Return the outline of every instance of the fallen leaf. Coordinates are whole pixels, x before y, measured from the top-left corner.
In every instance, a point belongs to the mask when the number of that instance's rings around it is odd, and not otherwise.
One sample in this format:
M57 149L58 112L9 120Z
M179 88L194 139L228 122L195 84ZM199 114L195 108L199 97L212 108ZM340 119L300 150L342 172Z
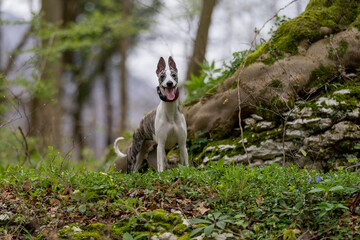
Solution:
M211 210L210 208L202 207L198 207L198 209L197 210L201 213L199 214L203 215L207 212Z
M228 103L230 101L228 100L230 99L226 98L223 103L224 104Z

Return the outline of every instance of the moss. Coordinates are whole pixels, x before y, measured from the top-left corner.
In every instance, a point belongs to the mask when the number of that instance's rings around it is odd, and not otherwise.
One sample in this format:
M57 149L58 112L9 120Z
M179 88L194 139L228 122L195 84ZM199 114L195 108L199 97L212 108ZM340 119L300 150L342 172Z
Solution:
M185 235L184 235L178 238L178 240L191 240L190 235L191 234L187 234Z
M87 231L101 231L101 232L106 230L106 225L101 223L93 223L95 224L90 224L81 228L84 230Z
M168 222L172 223L170 224L175 224L181 221L181 215L176 213L172 213L168 215Z
M339 43L338 48L335 49L333 48L330 49L328 54L328 58L332 60L338 60L338 58L340 58L344 56L347 51L348 47L348 42L346 40L342 39Z
M238 80L236 79L235 78L232 84L230 89L237 89L237 86Z
M58 231L58 235L59 239L73 239L76 233L77 235L77 232L73 230L75 229L73 228L77 228L82 229L76 224L71 224L64 227L64 228Z
M206 95L214 95L212 94L216 93L217 90L219 85L215 85L215 86L209 89L205 94Z
M347 152L353 150L354 145L352 141L348 140L344 140L336 144L335 148L339 151L342 152Z
M223 140L213 141L209 143L204 147L202 152L195 158L202 162L205 157L211 158L218 155L219 159L225 156L229 157L239 155L245 154L241 141L241 137L237 137L239 138L227 139ZM244 138L247 141L245 145L248 147L252 145L260 146L260 143L265 141L269 139L274 139L282 137L283 129L281 126L272 130L268 130L257 133L250 129L245 130L244 134ZM218 146L221 145L234 145L235 147L231 149L225 150L220 152ZM205 151L209 147L216 147L211 151Z
M330 66L326 66L320 65L318 69L313 70L311 74L308 82L305 87L307 89L318 87L321 87L331 79L333 78L336 72L335 71L334 67Z
M271 81L270 87L271 87L275 89L281 89L283 88L283 84L279 79L275 79Z
M75 233L72 239L77 240L89 239L94 240L98 240L103 239L103 236L97 232L90 232L84 231L86 232L81 232Z
M157 209L152 212L152 219L157 222L166 222L168 221L167 216L167 212L165 210L161 209Z
M360 31L360 13L355 20L350 26L353 27L357 28L358 31ZM359 12L360 12L359 8L358 11Z
M320 31L320 27L327 27L331 29L334 34L342 30L344 26L348 26L351 24L358 26L358 21L360 2L356 0L311 0L303 13L299 15L299 16L284 23L277 29L273 37L266 43L261 46L258 50L248 56L247 65L251 64L258 60L261 55L269 54L265 59L261 60L264 64L271 64L278 59L282 59L285 53L289 53L292 55L298 55L298 45L302 40L307 39L311 42L314 42L324 37L324 33Z
M181 235L187 230L188 230L187 226L181 223L179 224L178 224L174 227L172 231L177 235Z
M131 232L132 229L136 229L135 228L137 224L137 219L135 218L131 218L129 219L123 219L123 220L118 222L112 226L111 231L112 234L119 236L121 236L127 232Z

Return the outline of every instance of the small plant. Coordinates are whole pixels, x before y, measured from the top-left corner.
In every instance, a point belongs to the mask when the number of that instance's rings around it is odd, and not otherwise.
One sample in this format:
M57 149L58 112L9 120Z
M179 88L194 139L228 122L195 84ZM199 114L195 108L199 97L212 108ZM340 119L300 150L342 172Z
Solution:
M148 234L141 234L135 237L134 237L129 233L128 232L123 235L123 240L136 240L146 237L148 237Z
M226 226L227 223L233 223L233 221L229 219L230 218L226 215L222 215L221 217L221 212L215 212L207 215L207 219L199 219L197 218L189 220L191 224L202 224L206 225L193 230L190 235L191 238L201 232L205 232L205 236L210 236L214 229L224 230Z
M187 102L192 100L203 96L207 93L212 93L220 83L234 74L243 62L248 54L252 53L254 51L241 51L233 53L233 58L231 62L227 64L228 63L223 63L223 67L219 68L215 68L215 62L205 62L201 67L202 69L199 76L191 75L191 80L188 80L184 83L187 87L188 92L188 96L186 100Z

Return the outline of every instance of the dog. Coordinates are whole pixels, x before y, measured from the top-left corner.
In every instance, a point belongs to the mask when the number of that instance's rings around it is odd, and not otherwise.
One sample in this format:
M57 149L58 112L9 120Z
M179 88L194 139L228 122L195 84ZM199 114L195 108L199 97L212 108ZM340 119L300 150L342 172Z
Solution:
M158 62L156 72L158 78L159 84L157 88L157 92L161 100L157 108L148 113L141 121L138 127L134 132L131 144L128 148L126 154L122 153L118 147L119 141L123 140L123 137L117 138L114 143L114 149L118 157L116 170L121 170L128 173L132 171L138 171L144 159L146 159L152 167L161 172L168 167L166 156L166 151L178 144L180 152L180 163L189 167L188 154L186 146L187 132L187 127L185 118L179 107L178 100L179 95L178 80L178 71L175 63L171 55L168 60L169 69L167 71L165 60L161 57Z

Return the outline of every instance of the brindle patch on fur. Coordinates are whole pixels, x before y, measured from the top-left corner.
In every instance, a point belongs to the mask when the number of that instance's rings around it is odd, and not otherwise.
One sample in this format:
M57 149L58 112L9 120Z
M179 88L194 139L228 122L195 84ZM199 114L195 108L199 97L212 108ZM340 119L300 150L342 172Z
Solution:
M143 143L147 140L152 140L155 133L155 127L154 122L155 124L156 109L153 110L147 114L145 116L141 121L138 127L135 131L133 135L131 146L129 148L127 152L127 170L128 174L129 172L134 171L134 167L136 162L137 155L138 155L142 147Z

